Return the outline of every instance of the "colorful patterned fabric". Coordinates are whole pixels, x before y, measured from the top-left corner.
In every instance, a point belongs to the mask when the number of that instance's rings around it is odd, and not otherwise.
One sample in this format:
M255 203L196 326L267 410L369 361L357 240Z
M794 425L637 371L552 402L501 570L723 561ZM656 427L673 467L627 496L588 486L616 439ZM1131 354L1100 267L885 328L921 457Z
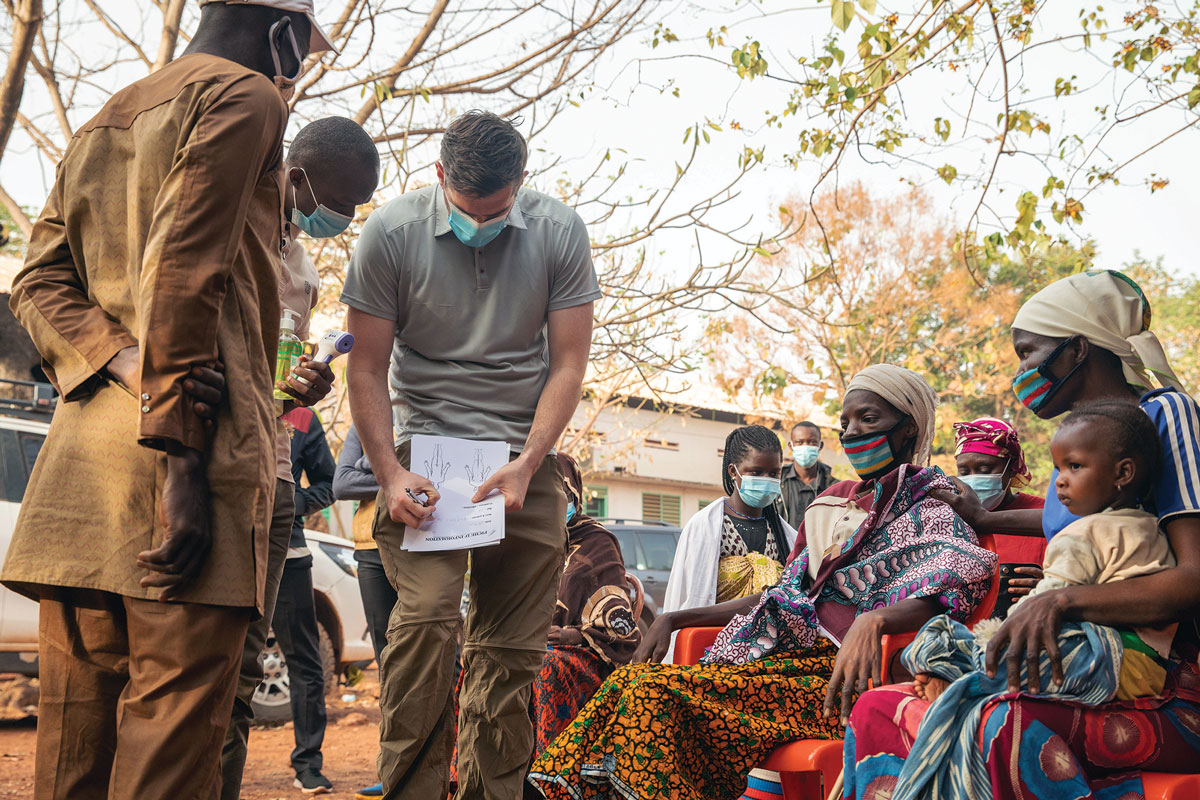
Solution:
M783 572L783 564L767 555L756 553L749 553L742 555L724 556L718 563L717 603L760 594L778 582Z
M625 563L616 537L595 520L578 510L584 508L582 476L576 461L566 453L557 453L557 459L562 472L565 495L578 511L567 522L567 550L551 624L564 629L573 628L579 631L584 644L610 664L624 664L630 660L642 638L627 591Z
M747 774L779 744L799 738L837 739L843 731L836 719L824 719L820 710L836 654L834 645L821 639L808 652L760 660L741 666L684 666L635 663L617 669L567 729L535 762L529 775L547 797L577 800L614 796L634 800L736 800L747 788Z
M991 699L1005 693L1009 677L1003 663L993 678L988 678L983 668L985 650L965 626L942 615L929 620L901 655L901 662L911 674L930 673L953 682L928 710L910 754L903 767L893 796L894 800L972 800L989 794L989 780L983 756L975 741L984 705ZM1117 692L1122 650L1120 636L1114 628L1086 623L1064 623L1057 640L1062 660L1064 682L1060 687L1052 684L1050 659L1043 654L1039 667L1043 695L1093 706L1111 700ZM1027 686L1026 664L1022 662L1021 683Z
M976 731L983 751L989 785L984 797L1000 800L1136 800L1143 797L1141 770L1191 774L1200 770L1200 675L1191 663L1174 669L1162 697L1094 706L1020 694L1006 694L987 703ZM892 796L916 731L915 724L929 704L912 696L911 684L883 687L865 693L856 703L846 735L846 781L843 800L886 800Z
M613 668L592 649L572 646L549 646L545 655L541 671L533 683L530 704L530 714L534 724L536 757L565 729L592 697Z
M950 481L937 467L921 469L905 464L875 483L871 511L836 557L825 559L815 582L808 579L809 552L805 548L789 563L779 583L766 591L756 609L731 621L705 656L705 663L743 664L773 653L805 650L817 641L819 626L840 642L856 615L912 597L936 597L957 618L965 619L986 594L996 563L996 555L978 546L974 532L946 504L927 498L930 489L953 489Z
M1094 705L1064 698L1003 693L987 698L971 720L961 721L960 740L970 740L971 779L982 781L970 797L993 797L1002 800L1055 800L1068 797L1083 800L1111 800L1142 797L1139 769L1195 773L1200 765L1200 676L1192 663L1173 667L1162 696ZM865 693L854 705L845 739L845 769L844 800L880 800L912 796L955 797L946 786L920 794L911 793L902 774L906 762L914 775L930 754L922 740L933 730L950 730L932 718L924 722L926 712L957 703L949 690L933 705L915 696L911 684L883 687ZM1099 666L1103 683L1111 682L1110 667ZM1043 684L1049 686L1049 670L1043 658ZM1088 648L1074 648L1073 655L1083 658ZM967 756L955 768L966 771ZM1087 689L1068 679L1067 687ZM1006 682L998 675L1001 693Z

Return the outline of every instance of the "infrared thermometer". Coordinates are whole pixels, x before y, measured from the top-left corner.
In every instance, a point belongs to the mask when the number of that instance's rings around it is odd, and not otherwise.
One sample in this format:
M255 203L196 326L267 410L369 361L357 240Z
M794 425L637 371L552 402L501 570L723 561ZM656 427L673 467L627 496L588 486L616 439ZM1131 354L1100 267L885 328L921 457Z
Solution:
M317 346L314 360L318 362L329 363L339 356L350 352L354 343L354 335L335 329L326 332L320 339Z

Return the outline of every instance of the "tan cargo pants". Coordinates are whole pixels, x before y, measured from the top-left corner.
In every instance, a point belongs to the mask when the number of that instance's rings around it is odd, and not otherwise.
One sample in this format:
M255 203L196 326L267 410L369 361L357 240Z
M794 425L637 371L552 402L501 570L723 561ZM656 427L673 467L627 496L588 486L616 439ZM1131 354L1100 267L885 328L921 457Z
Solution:
M547 456L531 480L522 511L507 514L505 538L500 544L471 551L470 607L462 650L463 671L458 724L458 798L495 800L519 800L533 745L533 730L528 714L530 687L541 667L564 558L566 500L557 459ZM468 552L413 553L402 550L403 526L391 521L383 501L378 502L374 530L383 566L399 597L389 620L387 642L380 665L381 747L378 763L385 799L428 800L447 797L450 760L454 743L454 661L460 626L459 608ZM410 462L407 443L396 449L402 465Z

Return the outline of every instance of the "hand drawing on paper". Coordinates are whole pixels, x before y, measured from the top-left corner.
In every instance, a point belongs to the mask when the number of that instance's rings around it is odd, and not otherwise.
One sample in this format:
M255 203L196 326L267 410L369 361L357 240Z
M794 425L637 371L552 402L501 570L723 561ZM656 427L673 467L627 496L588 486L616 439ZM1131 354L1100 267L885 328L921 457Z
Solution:
M451 467L450 463L443 458L442 445L438 444L434 446L431 458L424 461L426 471L425 475L440 492Z
M473 490L477 491L489 477L492 471L491 467L485 464L483 450L476 448L475 455L473 463L464 467L467 478Z

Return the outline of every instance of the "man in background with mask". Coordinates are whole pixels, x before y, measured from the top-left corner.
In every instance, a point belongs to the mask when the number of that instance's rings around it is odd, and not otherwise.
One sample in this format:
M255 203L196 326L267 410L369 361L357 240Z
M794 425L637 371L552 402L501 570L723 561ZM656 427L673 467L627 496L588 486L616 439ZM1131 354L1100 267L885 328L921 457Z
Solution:
M218 763L247 625L263 609L268 525L274 495L275 447L272 381L280 312L278 285L283 137L288 111L281 93L293 85L308 52L332 46L312 18L311 1L261 0L255 3L206 3L189 46L179 58L114 95L73 137L29 242L25 266L14 282L11 306L37 346L62 397L24 499L3 572L5 585L40 601L40 696L35 797L173 800L217 797ZM227 391L210 426L196 410L191 394L197 380L208 384L218 363L224 363Z
M818 459L823 446L820 429L816 424L806 420L794 425L790 434L791 456L790 463L785 464L781 479L781 501L783 505L782 515L789 524L798 528L810 503L838 480L833 477L830 467Z
M263 616L251 624L245 640L237 691L221 757L222 800L236 800L240 795L252 711L251 698L263 675L260 659L280 593L288 599L288 630L275 629L289 666L296 747L292 760L296 775L294 785L310 795L331 791L331 783L322 773L321 747L325 726L325 712L316 616L312 600L311 559L301 526L296 520L332 502L330 487L318 490L312 474L324 462L315 455L305 460L311 486L298 489L299 470L292 457L294 450L328 456L328 481L332 480L333 463L319 423L307 409L292 410L289 405L278 422L275 497L271 522ZM302 232L315 239L336 237L349 227L358 206L369 202L377 186L381 162L369 134L350 118L330 117L314 121L300 130L290 145L285 166L279 293L282 309L292 311L298 339L310 339L310 320L318 302L319 274L298 236ZM302 406L312 406L326 395L334 378L329 366L301 355L301 365L283 388ZM291 431L298 428L307 448L292 439Z
M354 422L381 489L373 532L384 568L398 595L380 665L382 723L379 771L386 798L445 798L455 729L453 695L460 598L467 561L467 551L415 552L401 550L405 525L416 525L436 511L437 491L428 476L409 471L410 437L417 433L508 443L512 459L479 486L476 501L497 490L505 499L506 533L501 543L471 551L470 606L463 645L458 741L458 798L518 800L534 742L528 707L531 683L541 669L564 556L567 500L557 459L549 455L579 401L590 348L594 301L601 296L591 259L589 236L579 215L551 197L522 187L528 148L513 124L492 114L472 111L452 121L443 138L435 183L390 201L367 220L352 258L342 297L356 342L347 370Z

